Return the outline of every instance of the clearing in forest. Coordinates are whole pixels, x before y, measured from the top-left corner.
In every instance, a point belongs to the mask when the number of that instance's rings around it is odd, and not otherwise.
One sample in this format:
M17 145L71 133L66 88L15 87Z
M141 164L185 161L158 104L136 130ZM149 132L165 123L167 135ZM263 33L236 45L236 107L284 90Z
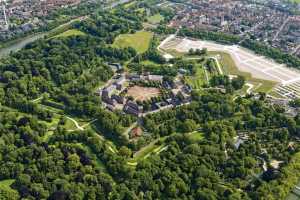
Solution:
M153 24L157 24L161 22L164 18L161 14L157 13L159 14L156 14L152 16L148 17L148 19L147 19L149 23Z
M153 36L153 33L144 31L140 31L133 34L123 34L118 36L115 40L113 44L113 47L120 48L132 47L133 48L139 53L143 53L148 50L151 40Z
M9 195L10 193L10 197L12 197L18 194L19 193L15 190L11 188L11 185L16 181L13 179L8 179L0 181L0 189L3 191L7 192ZM1 196L0 199L2 199ZM1 194L1 190L0 192Z
M86 34L76 29L71 29L69 30L68 30L53 37L54 38L63 37L76 36L80 35L84 35Z

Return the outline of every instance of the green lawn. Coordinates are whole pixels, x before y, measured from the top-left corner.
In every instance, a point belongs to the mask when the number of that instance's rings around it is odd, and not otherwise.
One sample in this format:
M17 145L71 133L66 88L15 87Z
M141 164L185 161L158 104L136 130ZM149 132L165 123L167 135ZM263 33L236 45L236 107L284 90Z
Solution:
M17 196L18 196L18 192L15 190L11 188L11 185L16 181L13 179L5 179L7 180L0 181L0 191L5 191L6 194L9 194L10 197ZM4 196L3 199L6 199ZM2 199L1 195L0 198L1 199ZM13 199L15 198L11 198L9 199Z
M149 60L145 60L141 62L141 64L148 65L153 65L158 66L160 65L152 61Z
M135 10L137 11L137 12L141 14L145 12L145 8L140 8Z
M138 53L143 53L148 50L151 40L153 36L153 33L144 31L140 31L133 34L123 34L118 36L114 42L112 46L116 48L122 48L131 47L135 49Z
M196 74L193 76L186 76L185 79L186 83L187 83L194 89L201 89L205 83L207 83L205 72L202 66L198 64Z
M132 1L130 2L125 4L124 7L125 8L127 9L134 6L137 2L136 1Z
M64 37L75 36L81 35L85 35L85 33L80 31L76 29L71 29L69 30L68 30L53 37L52 38Z
M65 125L64 123L64 128L67 130L76 130L77 128L73 121L72 121L69 119L67 119Z
M8 179L6 180L0 181L0 188L3 188L12 190L10 186L16 181L13 179Z
M160 146L156 144L158 140L158 139L155 140L151 142L151 143L140 150L134 154L134 158L130 161L136 161L144 159L147 155L152 153L155 149L159 147Z
M147 19L149 23L153 24L157 24L161 22L164 18L161 14L158 14L148 17L148 19Z
M42 138L42 139L44 142L48 142L50 138L54 133L54 131L47 131L46 133Z
M203 133L196 131L193 132L188 134L187 136L191 142L198 142L204 139Z

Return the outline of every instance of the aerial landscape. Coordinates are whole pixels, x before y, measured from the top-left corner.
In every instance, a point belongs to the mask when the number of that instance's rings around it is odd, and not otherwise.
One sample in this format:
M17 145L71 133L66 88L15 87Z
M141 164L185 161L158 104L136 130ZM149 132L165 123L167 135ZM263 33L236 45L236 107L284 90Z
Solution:
M296 0L42 0L0 0L0 200L150 200L154 199L207 200L300 200L300 1Z

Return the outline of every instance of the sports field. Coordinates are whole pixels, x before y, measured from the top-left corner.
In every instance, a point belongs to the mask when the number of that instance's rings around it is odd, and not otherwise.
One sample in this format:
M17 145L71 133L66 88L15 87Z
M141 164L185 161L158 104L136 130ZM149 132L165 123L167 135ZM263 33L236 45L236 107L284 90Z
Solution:
M143 53L148 50L151 40L153 36L153 33L144 31L140 31L133 34L125 34L119 35L116 39L113 44L113 47L120 48L132 47L133 48L139 53Z
M129 88L129 89L127 93L128 95L133 97L136 100L143 101L151 99L151 97L155 97L159 96L161 92L160 91L158 88L149 87L145 87L136 86Z
M210 51L220 52L224 52L230 55L236 66L237 66L238 70L250 74L253 78L258 79L266 80L278 83L278 85L275 89L276 92L285 97L292 98L296 97L300 97L300 71L294 69L288 68L285 66L277 63L263 56L259 56L253 52L236 45L231 46L227 45L218 44L210 41L194 40L186 38L179 38L172 35L163 42L160 48L166 50L174 50L178 52L184 53L188 52L191 48L195 49L199 49L206 48Z

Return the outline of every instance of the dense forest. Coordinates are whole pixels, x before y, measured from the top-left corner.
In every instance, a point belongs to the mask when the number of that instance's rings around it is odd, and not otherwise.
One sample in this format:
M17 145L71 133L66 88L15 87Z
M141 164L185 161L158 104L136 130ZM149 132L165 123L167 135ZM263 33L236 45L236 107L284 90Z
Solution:
M268 171L260 172L261 159L268 163L274 158L288 164L299 149L299 144L289 148L289 143L300 131L300 118L291 119L267 106L263 100L253 100L249 97L232 101L231 95L225 95L218 92L209 92L205 95L194 94L194 101L191 105L151 115L144 119L145 127L152 133L162 136L169 136L165 142L168 149L160 154L152 156L148 159L140 162L134 169L126 164L126 159L131 155L120 150L118 154L110 152L106 144L89 131L68 132L59 126L48 143L43 142L42 138L47 130L45 126L34 117L25 116L2 110L1 115L1 179L16 179L12 187L17 190L20 197L41 199L45 198L54 199L188 199L281 199L287 194L294 183L281 187L281 180L289 177L298 172L299 168L284 168L284 171L277 171L268 164ZM203 139L196 142L190 139L189 133L197 128L201 124ZM248 133L250 138L237 148L234 143L234 137L242 133ZM90 156L86 150L81 148L82 144L88 146L96 157ZM105 165L105 169L99 168L96 163L97 158ZM268 154L262 154L263 149L267 149ZM272 189L280 186L280 192ZM256 178L259 173L264 173L260 178Z
M122 133L135 122L137 118L118 111L111 112L101 107L101 99L94 94L98 85L111 79L114 73L107 63L117 62L128 65L128 70L140 73L145 70L158 74L165 74L172 78L176 75L175 70L181 67L194 71L191 63L180 60L172 60L167 63L156 50L157 42L154 38L148 51L142 54L137 54L136 50L130 47L121 49L112 47L113 40L121 33L133 33L142 28L141 17L134 12L126 12L121 9L117 9L112 13L102 11L92 15L84 21L72 23L72 27L85 33L79 36L45 38L28 45L23 49L0 61L0 199L91 199L132 200L143 199L224 200L261 199L270 200L284 199L299 180L299 144L296 139L300 136L300 115L291 118L284 114L284 110L270 105L264 93L256 96L234 97L233 93L244 85L245 80L241 77L231 80L226 76L216 76L211 79L211 86L226 88L225 92L212 89L193 92L190 104L154 113L139 119L143 129L151 137L152 141L144 141L142 146L131 143ZM97 128L71 131L66 128L66 116L97 120ZM138 160L134 166L129 162L135 152L153 141L161 150L153 153L148 158ZM140 63L144 60L150 60L162 68L144 68ZM9 187L1 187L5 181L11 181ZM279 169L273 165L274 160L280 163ZM291 105L298 106L298 101L293 101ZM227 39L236 42L235 37ZM174 64L173 69L167 64ZM51 110L49 105L55 108Z

